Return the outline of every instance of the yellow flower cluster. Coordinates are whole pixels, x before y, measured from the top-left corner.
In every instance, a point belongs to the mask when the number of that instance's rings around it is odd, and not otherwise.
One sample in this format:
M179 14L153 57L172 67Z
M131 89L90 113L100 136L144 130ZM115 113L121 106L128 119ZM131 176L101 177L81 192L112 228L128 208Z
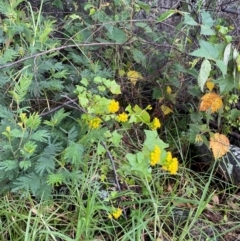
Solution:
M167 157L165 163L162 167L162 169L170 172L170 174L176 174L178 170L178 162L177 158L172 158L172 154L171 152L167 152Z
M127 114L124 112L120 114L117 116L117 121L122 122L127 122L128 120L128 114Z
M160 159L161 152L160 148L156 145L154 149L150 154L150 165L153 166L154 166L159 163Z
M100 126L101 122L102 122L100 118L96 117L97 118L94 118L88 121L90 122L88 124L91 129L98 129Z
M108 107L108 111L111 113L116 113L119 109L119 102L114 100L111 100L111 101Z
M116 209L110 214L109 215L110 220L113 216L116 220L117 219L122 215L122 209L118 208Z
M155 117L152 122L151 125L151 129L154 130L155 130L161 127L161 125L160 120L156 117Z

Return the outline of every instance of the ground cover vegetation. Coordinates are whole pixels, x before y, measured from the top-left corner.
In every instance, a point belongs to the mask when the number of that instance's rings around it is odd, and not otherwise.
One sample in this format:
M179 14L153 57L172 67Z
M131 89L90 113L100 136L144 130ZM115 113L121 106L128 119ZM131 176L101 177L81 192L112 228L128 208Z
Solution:
M72 10L59 17L45 12L47 1L41 1L36 7L31 1L15 0L1 0L0 5L0 92L0 138L1 144L0 166L1 206L0 219L0 240L52 240L56 241L145 240L238 240L240 232L238 184L224 178L218 171L218 165L230 150L230 144L238 145L240 122L239 98L240 58L238 47L239 29L234 19L220 14L221 10L237 16L237 1L231 1L233 8L226 10L227 2L208 1L184 2L160 13L156 11L157 6L140 1L123 0L105 1L54 1L49 5L63 13L66 8ZM211 155L204 163L195 150L205 146ZM175 25L170 24L175 17Z

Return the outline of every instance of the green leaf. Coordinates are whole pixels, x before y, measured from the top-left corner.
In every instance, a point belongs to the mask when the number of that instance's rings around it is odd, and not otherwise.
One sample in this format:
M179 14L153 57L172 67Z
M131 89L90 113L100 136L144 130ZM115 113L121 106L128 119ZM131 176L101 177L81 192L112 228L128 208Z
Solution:
M216 34L214 30L210 27L206 25L201 25L201 30L200 34L203 35L211 36Z
M48 140L50 136L50 135L49 131L45 130L39 130L37 131L30 136L30 139L33 140L46 143Z
M167 11L162 14L157 20L157 22L162 22L166 20L172 16L173 14L177 13L177 10L173 10L171 9Z
M104 83L105 86L109 89L112 94L121 94L121 88L119 84L117 84L115 80L104 79L103 83Z
M122 135L117 132L119 131L115 130L112 132L112 135L110 139L113 145L117 147L119 147L121 143L122 137Z
M149 168L149 162L146 156L143 152L138 152L137 154L133 154L129 153L126 155L127 161L128 159L129 165L131 167L126 168L131 172L131 174L137 175L140 178L145 179L146 177L149 179L151 179L151 168Z
M202 24L209 27L212 27L214 23L214 21L211 16L209 12L203 11L201 13Z
M143 55L143 52L135 48L133 50L132 48L133 58L136 62L141 64L145 66L146 62L146 57L144 53Z
M79 166L79 164L83 164L83 158L82 160L84 149L83 145L74 142L70 142L69 146L65 149L64 158L64 160L77 166Z
M198 57L200 57L208 59L215 60L221 55L223 50L222 47L224 46L217 44L213 44L203 40L199 40L200 48L196 50L191 53L190 54L190 55Z
M146 11L147 15L148 15L151 9L150 4L144 3L146 2L140 1L138 0L137 3L139 6L139 7L145 11Z
M159 137L158 132L154 130L155 131L148 130L144 130L146 137L146 141L145 139L143 146L144 144L144 147L148 149L149 150L150 150L154 149L155 145L159 146L161 150L162 151L169 146L169 145L162 141Z
M40 186L41 182L39 175L38 177L35 173L31 173L17 178L15 182L13 182L14 187L13 188L11 191L14 192L18 192L20 190L31 191L34 196L36 192Z
M6 172L7 171L11 171L15 169L18 169L19 165L19 164L18 160L3 160L5 161L1 161L0 164L0 170L2 170Z
M147 124L150 123L150 116L148 112L146 110L142 109L137 105L136 104L132 110L131 106L129 106L125 109L130 113L130 116L129 123L142 123L142 122Z
M216 66L218 66L218 67L221 71L223 76L225 76L227 73L227 65L225 65L224 61L220 60L216 60Z
M0 65L3 65L7 63L8 62L12 62L19 54L18 52L10 48L6 50L2 56L0 54Z
M211 64L209 60L206 59L202 62L198 78L198 85L200 88L203 93L204 87L204 86L209 76L211 69Z
M240 110L239 110L235 108L233 109L231 109L230 114L232 120L237 120L235 119L239 118L240 114Z
M232 44L230 43L225 47L223 61L226 67L227 65L228 67L228 63L230 58L232 48Z
M107 34L106 34L108 38L109 38L117 43L125 43L127 41L127 37L126 33L122 30L116 27L111 28L113 29L109 28L111 29L106 29L108 30Z
M56 126L65 118L71 114L68 112L65 113L63 108L59 110L53 115L53 116L50 121L44 121L44 125L45 124L49 126L55 127Z
M29 168L31 167L31 161L29 160L24 160L19 162L19 167L25 171Z
M59 173L53 173L48 175L47 180L47 184L51 186L57 186L62 184L62 183L65 179L65 178L62 172L57 172Z
M238 83L236 83L235 79L234 81L233 75L226 75L225 77L221 77L216 80L215 82L219 84L220 90L220 92L221 94L228 93L233 90L233 89L238 87Z
M32 81L32 76L26 73L25 74L21 74L20 78L18 83L16 83L13 90L8 92L13 96L13 98L17 103L18 104L23 101L25 96L27 93L29 87Z
M27 128L31 128L32 130L36 130L39 126L41 122L41 117L37 114L39 113L32 113L34 114L29 114L31 115L27 118L26 122L26 126Z
M35 169L36 173L40 175L41 176L42 176L46 173L50 173L54 171L55 169L55 163L56 165L55 161L54 156L47 155L45 156L41 156L37 161L36 166L35 164Z
M135 26L142 28L143 29L145 33L152 33L153 32L152 29L147 23L143 22L138 22L134 24L137 25Z
M184 14L184 19L183 24L186 24L192 26L196 26L199 24L190 16L188 15L190 14Z

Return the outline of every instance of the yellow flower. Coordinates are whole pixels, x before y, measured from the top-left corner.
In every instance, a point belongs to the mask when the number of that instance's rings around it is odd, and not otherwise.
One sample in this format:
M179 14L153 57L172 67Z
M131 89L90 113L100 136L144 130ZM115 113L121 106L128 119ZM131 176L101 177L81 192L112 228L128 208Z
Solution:
M111 100L111 101L108 107L108 111L111 113L116 113L119 109L119 102L114 100Z
M172 153L171 152L167 152L167 158L166 156L167 162L170 162L172 159Z
M101 122L102 122L100 118L96 117L96 118L91 119L88 124L91 129L98 129L100 126Z
M122 209L118 208L114 210L109 216L109 218L115 217L113 218L118 219L122 214Z
M172 154L171 152L167 152L167 156L164 164L162 167L163 170L168 171L171 173L169 174L173 174L173 175L177 173L178 169L178 162L177 158L172 158Z
M154 149L150 154L150 165L153 166L154 166L159 163L160 159L160 156L161 152L160 148L156 145Z
M151 125L151 129L154 130L155 130L161 127L161 125L160 120L156 117L155 117L152 122Z
M177 173L178 169L178 162L177 158L173 158L170 164L169 163L168 171L171 173L169 174L175 175Z
M127 122L128 120L128 115L124 112L122 113L117 116L117 120L120 122Z

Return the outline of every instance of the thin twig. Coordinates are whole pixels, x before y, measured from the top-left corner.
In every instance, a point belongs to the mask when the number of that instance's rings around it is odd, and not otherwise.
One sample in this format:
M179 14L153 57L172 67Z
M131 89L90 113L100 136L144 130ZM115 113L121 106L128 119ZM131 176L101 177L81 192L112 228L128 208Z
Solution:
M105 142L103 141L101 141L101 143L105 149L112 165L113 171L114 173L115 183L117 187L118 191L122 191L121 190L120 184L118 180L118 175L116 169L115 162L114 164L114 159L111 154L107 147ZM125 218L127 217L126 212L126 211L123 207L123 211Z
M52 109L46 112L40 113L42 114L38 115L42 117L48 115L60 109L65 106L69 106L70 103L74 103L77 99L72 99L74 100L70 100Z
M98 43L80 44L75 44L65 45L58 47L47 50L39 53L35 54L32 55L18 60L4 65L2 66L0 66L0 69L7 68L30 59L39 57L43 55L57 51L59 51L63 49L77 47L83 47L100 46L104 46L119 45L130 44L135 41L130 41L132 42L118 43L107 42L105 43Z

